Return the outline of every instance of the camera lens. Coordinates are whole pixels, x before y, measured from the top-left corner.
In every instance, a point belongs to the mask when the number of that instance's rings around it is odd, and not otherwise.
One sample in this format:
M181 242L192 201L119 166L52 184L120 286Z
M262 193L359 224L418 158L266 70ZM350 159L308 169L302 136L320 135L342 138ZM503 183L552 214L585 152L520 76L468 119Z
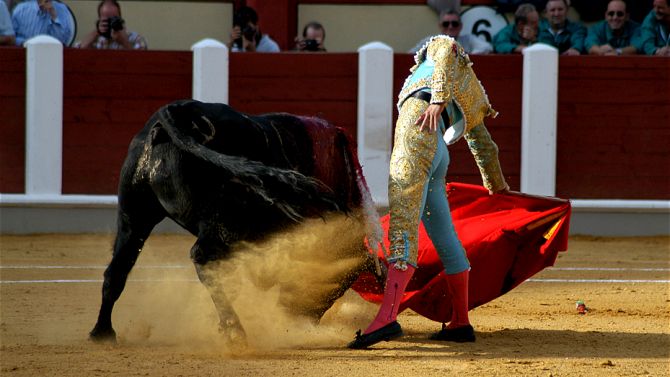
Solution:
M245 26L243 30L242 29L242 33L245 39L250 40L250 41L254 39L256 35L256 28L252 26Z
M305 41L304 39L305 46L305 50L310 51L318 51L319 47L319 44L317 40L311 39L306 39Z

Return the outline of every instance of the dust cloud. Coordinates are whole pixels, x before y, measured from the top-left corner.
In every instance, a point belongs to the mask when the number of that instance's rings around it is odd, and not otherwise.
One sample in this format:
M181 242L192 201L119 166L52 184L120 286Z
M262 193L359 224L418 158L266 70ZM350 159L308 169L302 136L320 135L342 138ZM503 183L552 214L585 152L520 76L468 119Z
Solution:
M376 313L376 305L365 302L355 292L347 291L343 298L334 301L344 293L342 282L354 280L367 258L362 242L365 236L365 225L359 216L332 215L324 219L312 219L290 230L258 243L243 242L235 245L231 258L217 263L210 263L205 273L218 280L217 293L223 292L232 304L247 335L248 352L283 348L340 346L353 338L355 330L365 325ZM213 346L225 352L227 347L218 331L218 315L207 289L194 279L195 273L190 270L189 281L174 281L175 273L168 271L164 283L136 283L134 287L126 289L125 296L134 291L131 304L119 302L117 309L121 318L117 323L125 323L119 330L119 340L135 343L154 342L164 344L182 344L188 347L212 349ZM326 312L318 323L314 313Z

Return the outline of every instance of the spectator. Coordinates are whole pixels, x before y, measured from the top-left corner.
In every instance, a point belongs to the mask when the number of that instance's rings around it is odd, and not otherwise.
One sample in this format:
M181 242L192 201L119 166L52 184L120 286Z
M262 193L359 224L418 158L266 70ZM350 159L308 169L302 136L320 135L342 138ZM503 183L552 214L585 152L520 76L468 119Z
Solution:
M13 27L11 17L6 4L4 0L0 0L0 45L15 45L15 35Z
M548 0L545 10L547 16L547 20L543 20L540 24L538 40L540 42L548 44L558 48L560 54L565 55L580 55L584 50L584 40L586 36L586 28L580 23L571 21L567 19L567 14L569 7L567 0Z
M57 39L62 43L67 46L73 31L73 27L70 22L68 16L69 11L66 5L59 1L47 0L30 0L18 4L14 9L12 16L13 27L16 34L15 43L20 46L27 40L38 35L49 35Z
M647 55L670 56L670 0L654 0L652 10L643 21L639 38L636 47L642 52Z
M460 16L459 12L453 9L451 9L440 12L440 21L438 25L443 35L447 35L457 40L458 42L468 54L484 54L491 53L493 49L492 45L485 41L471 34L461 34L463 25ZM415 53L423 46L428 43L432 36L428 36L415 45L409 52L411 53Z
M509 25L502 29L494 36L493 43L495 51L502 54L521 53L524 49L537 41L538 34L539 14L533 4L521 4L517 9L515 13L514 24Z
M267 35L261 33L257 12L252 7L243 6L235 13L233 23L233 29L231 30L229 46L232 52L280 52L278 44Z
M98 5L98 19L96 22L95 29L88 33L81 42L75 44L75 47L101 49L124 49L147 50L147 43L145 38L139 34L133 31L128 31L125 26L125 22L121 17L121 11L120 4L115 0L102 0Z
M624 0L609 0L605 14L605 20L601 21L590 27L585 42L585 48L588 53L594 55L631 55L637 53L637 48L632 45L632 41L639 39L640 28L640 24L629 19L629 14Z
M295 50L313 52L326 52L325 44L325 36L326 34L324 26L318 22L312 21L303 27L302 37L296 37L295 39L296 45Z

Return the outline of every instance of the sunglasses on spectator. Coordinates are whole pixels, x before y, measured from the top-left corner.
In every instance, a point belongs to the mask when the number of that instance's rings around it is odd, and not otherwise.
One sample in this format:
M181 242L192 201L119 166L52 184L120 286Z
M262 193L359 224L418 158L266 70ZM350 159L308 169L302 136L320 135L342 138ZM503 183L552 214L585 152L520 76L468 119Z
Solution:
M607 12L607 16L612 17L614 17L616 15L618 17L624 17L625 13L621 11L609 11L611 12Z
M460 22L456 20L452 21L444 21L441 23L442 27L447 28L450 26L456 28L460 26Z

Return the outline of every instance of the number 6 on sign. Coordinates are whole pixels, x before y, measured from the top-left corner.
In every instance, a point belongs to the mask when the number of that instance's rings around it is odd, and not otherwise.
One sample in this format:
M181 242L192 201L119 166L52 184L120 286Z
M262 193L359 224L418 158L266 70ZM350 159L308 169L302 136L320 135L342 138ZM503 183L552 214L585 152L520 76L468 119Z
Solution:
M461 15L461 20L463 24L463 28L464 34L472 34L490 43L491 43L494 35L508 24L508 22L504 15L500 13L494 8L486 6L474 6L465 10Z

